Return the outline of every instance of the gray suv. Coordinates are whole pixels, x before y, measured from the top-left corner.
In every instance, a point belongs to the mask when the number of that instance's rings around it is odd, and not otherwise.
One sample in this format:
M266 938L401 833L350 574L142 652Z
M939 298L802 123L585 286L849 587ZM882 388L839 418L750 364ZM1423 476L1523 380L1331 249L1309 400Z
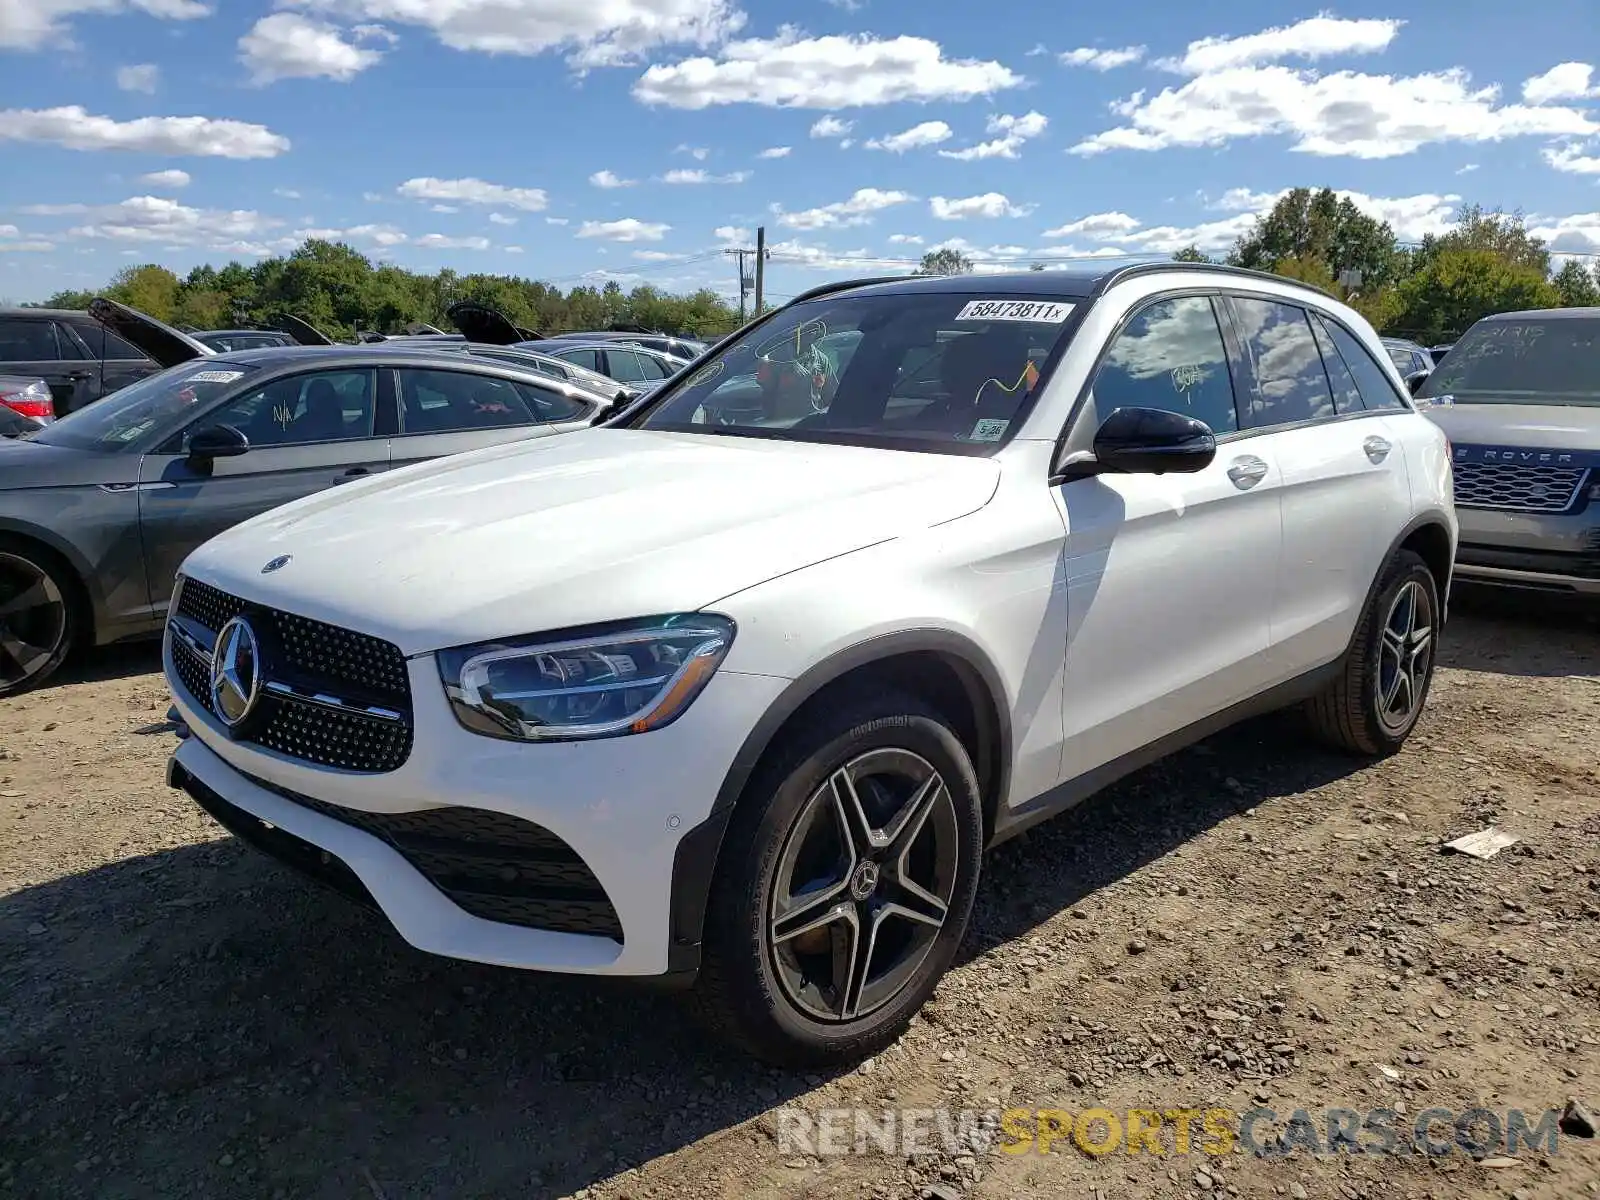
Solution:
M1464 581L1551 592L1600 596L1600 307L1505 313L1485 318L1472 327L1417 391L1417 402L1450 438L1460 536L1455 576Z

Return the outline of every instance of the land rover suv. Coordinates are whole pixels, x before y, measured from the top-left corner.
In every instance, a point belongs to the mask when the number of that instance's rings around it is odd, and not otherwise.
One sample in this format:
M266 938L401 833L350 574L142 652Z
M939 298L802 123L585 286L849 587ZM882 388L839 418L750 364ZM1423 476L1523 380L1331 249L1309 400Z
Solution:
M837 1062L872 1053L896 1037L951 962L970 920L984 850L1175 747L1255 712L1303 704L1312 731L1356 756L1395 753L1416 724L1429 691L1457 536L1446 437L1413 407L1381 342L1357 313L1305 285L1238 270L1169 263L1101 271L861 281L818 288L751 324L608 426L402 469L284 506L216 537L186 559L163 653L183 726L168 778L243 839L379 910L410 944L443 955L525 969L691 981L702 1010L751 1052L781 1064Z

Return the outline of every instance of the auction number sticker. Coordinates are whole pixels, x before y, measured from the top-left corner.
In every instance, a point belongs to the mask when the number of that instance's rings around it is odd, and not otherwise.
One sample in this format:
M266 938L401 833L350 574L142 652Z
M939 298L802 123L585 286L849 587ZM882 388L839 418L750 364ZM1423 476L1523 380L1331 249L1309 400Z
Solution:
M969 301L954 319L958 321L976 321L980 320L1056 324L1064 323L1074 307L1071 303L992 299Z
M244 372L227 370L210 369L197 372L189 377L189 382L202 383L229 383L243 377Z

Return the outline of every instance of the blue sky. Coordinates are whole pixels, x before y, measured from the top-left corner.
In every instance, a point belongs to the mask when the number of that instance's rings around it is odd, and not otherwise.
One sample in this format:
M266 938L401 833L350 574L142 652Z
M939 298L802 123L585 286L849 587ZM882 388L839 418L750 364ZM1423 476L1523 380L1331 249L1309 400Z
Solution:
M332 236L412 268L515 273L550 280L734 289L734 263L720 251L767 227L770 294L779 299L831 276L905 269L927 249L954 243L989 270L1094 255L1165 252L1191 242L1220 251L1284 188L1300 185L1342 189L1408 239L1443 230L1461 202L1520 209L1557 250L1600 255L1600 27L1592 0L1451 0L1324 9L1236 0L1225 7L1152 0L1137 4L925 3L897 0L198 0L2 0L0 21L0 299L24 300L101 283L126 264L157 260L175 269L281 252L308 236Z

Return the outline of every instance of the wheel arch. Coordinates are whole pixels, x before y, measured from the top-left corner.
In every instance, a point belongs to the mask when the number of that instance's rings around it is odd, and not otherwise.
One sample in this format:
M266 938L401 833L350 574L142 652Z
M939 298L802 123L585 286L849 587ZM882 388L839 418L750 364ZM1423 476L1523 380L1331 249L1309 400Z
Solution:
M792 681L750 731L726 774L707 819L681 839L674 864L670 923L669 974L690 973L697 969L707 896L727 824L764 759L774 750L784 730L843 690L879 685L909 691L927 699L949 719L973 758L983 804L985 842L993 835L996 817L1009 783L1011 733L1009 711L1000 677L990 657L972 639L951 630L927 628L901 631L868 639L829 656Z
M8 544L17 546L26 552L37 553L60 570L81 624L74 637L79 647L93 645L99 621L101 598L92 582L93 576L87 564L70 544L49 531L35 525L0 519L0 549Z

